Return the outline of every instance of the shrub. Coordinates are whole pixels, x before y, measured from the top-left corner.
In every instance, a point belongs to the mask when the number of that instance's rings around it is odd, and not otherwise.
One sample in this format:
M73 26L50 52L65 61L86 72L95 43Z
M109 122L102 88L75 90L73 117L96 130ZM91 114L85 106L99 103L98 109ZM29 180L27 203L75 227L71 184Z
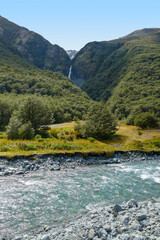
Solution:
M78 120L74 126L74 130L77 132L80 132L82 128L82 126Z
M40 134L36 134L35 138L36 140L42 138Z
M11 148L10 147L6 145L7 146L2 145L1 147L0 145L0 152L6 152L11 150Z
M109 112L107 107L106 104L102 103L94 103L89 109L86 121L84 125L81 125L81 127L80 131L82 135L83 136L88 138L89 137L93 137L99 139L106 139L112 136L116 131L116 124L115 120L111 115Z
M88 140L93 143L94 142L97 140L92 137L89 137Z
M29 122L27 123L22 125L18 130L19 138L22 139L33 139L35 134L35 132L33 128L32 127L31 123Z
M19 149L28 151L31 150L37 150L37 146L33 144L29 143L19 143L18 145Z
M21 122L17 118L13 116L12 118L11 118L6 130L6 134L8 139L17 139L19 138L19 134L18 131L21 125Z
M61 130L58 137L60 139L65 139L65 134L63 130Z
M50 137L50 133L49 132L50 128L45 126L40 128L35 132L39 135L41 135L42 138L49 138Z
M158 127L158 119L152 114L148 112L143 113L139 114L135 117L134 121L134 125L135 125L142 128L142 129L147 128L154 128Z
M58 138L58 131L55 129L51 129L49 132L50 137L57 138Z

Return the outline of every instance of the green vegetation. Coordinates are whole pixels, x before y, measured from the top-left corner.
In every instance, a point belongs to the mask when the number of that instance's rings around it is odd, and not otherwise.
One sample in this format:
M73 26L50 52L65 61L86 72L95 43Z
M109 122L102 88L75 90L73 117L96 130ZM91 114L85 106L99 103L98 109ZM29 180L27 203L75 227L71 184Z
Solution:
M0 94L0 120L1 118L0 126L1 130L5 130L5 127L9 124L9 130L12 125L18 124L17 129L24 124L28 124L30 122L32 126L35 131L41 126L48 124L59 123L59 122L72 121L76 115L79 119L83 119L86 113L89 106L92 102L88 97L78 96L75 94L68 96L64 96L57 98L50 97L46 96L29 95L7 94ZM40 135L44 134L42 129L38 130ZM9 122L12 116L13 116L14 121ZM7 130L8 132L8 127Z
M98 101L103 100L107 101L110 109L117 119L124 119L128 118L132 111L134 109L140 106L147 105L156 108L156 110L160 116L160 47L160 29L150 29L146 30L144 29L122 38L113 41L105 42L93 42L88 44L78 53L73 61L73 71L72 78L76 83L80 81L82 90L86 91L91 98Z
M142 114L142 113L136 116L134 120L134 125L138 126L143 129L150 128L157 128L158 126L158 119L155 118L155 116L147 112L145 113Z
M0 37L0 131L6 131L7 139L35 139L39 144L51 139L57 139L61 141L74 141L81 138L88 139L89 143L94 143L98 140L104 140L115 137L116 127L115 118L131 125L135 125L140 128L137 133L139 137L143 135L140 129L151 128L159 128L160 122L160 29L150 29L137 31L123 38L117 40L106 42L95 42L87 44L76 56L71 64L71 61L65 51L57 45L53 45L39 35L15 24L0 16L0 26L1 30ZM75 120L77 123L71 131L62 129L59 133L55 129L49 130L44 126L56 123L68 122ZM72 63L72 77L77 85L81 86L82 90L73 84L67 77L69 68ZM135 139L127 145L143 148L144 143L139 140ZM67 145L63 144L59 148L78 149L84 149L79 146L78 148L71 144ZM107 101L107 104L103 103L94 103L93 100L102 101ZM2 149L10 149L10 145L2 146ZM49 149L54 150L59 149L56 147L50 145ZM78 119L86 121L78 122ZM38 145L34 148L38 151ZM3 133L0 138L3 138Z
M115 120L111 115L108 110L106 105L103 103L95 103L89 108L85 123L81 125L80 125L79 121L75 126L75 130L80 133L81 136L86 138L91 137L102 140L102 139L106 139L111 137L115 134L116 130L116 124Z
M0 154L5 155L11 156L18 155L26 155L37 154L54 153L52 154L61 153L68 153L72 154L76 152L82 153L86 157L89 153L100 154L106 154L106 157L110 157L116 150L123 151L133 150L150 151L160 151L160 131L155 129L156 130L141 130L141 134L139 135L137 127L131 125L129 126L120 123L118 130L114 136L110 139L102 140L97 140L91 137L87 139L81 139L74 129L75 124L73 123L60 125L59 127L58 125L53 128L47 130L48 135L45 135L48 137L45 138L39 135L36 135L35 139L29 140L11 140L7 139L5 133L0 133Z

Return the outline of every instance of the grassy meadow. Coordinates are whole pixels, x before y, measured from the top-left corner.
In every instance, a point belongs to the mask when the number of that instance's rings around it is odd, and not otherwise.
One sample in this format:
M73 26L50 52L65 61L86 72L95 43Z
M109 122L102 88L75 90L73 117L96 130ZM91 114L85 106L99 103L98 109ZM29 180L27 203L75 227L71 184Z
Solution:
M160 151L160 130L153 129L149 130L140 130L134 126L128 126L124 124L120 123L118 127L117 126L118 130L113 138L105 141L99 141L95 139L91 138L87 139L83 139L77 138L76 133L74 130L74 123L66 123L62 124L53 125L49 131L53 133L52 136L55 135L55 137L45 138L41 138L33 140L10 140L6 139L5 133L0 133L0 155L5 155L11 157L11 156L20 155L44 154L49 153L55 154L60 153L72 153L79 152L87 155L89 153L95 153L99 154L103 153L110 154L116 151L141 150L139 151Z

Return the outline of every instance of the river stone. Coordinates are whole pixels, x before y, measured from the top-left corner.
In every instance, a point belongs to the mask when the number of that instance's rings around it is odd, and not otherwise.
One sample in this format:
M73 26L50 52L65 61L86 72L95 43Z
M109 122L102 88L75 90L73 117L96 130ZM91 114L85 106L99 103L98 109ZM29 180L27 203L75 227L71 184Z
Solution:
M137 230L139 225L138 224L137 222L132 222L131 229L136 230Z
M115 237L119 234L119 231L116 229L115 228L112 232L112 236Z
M14 174L16 175L20 175L24 174L24 171L18 171Z
M102 240L96 236L92 239L95 240Z
M124 240L130 240L130 236L127 234L126 234L120 237L122 238L119 239Z
M106 237L108 235L106 231L102 228L98 231L98 237L103 238L101 237Z
M130 219L128 218L130 217L124 217L123 220L123 224L126 224L124 225L128 224Z
M88 235L88 239L93 239L95 235L95 233L94 229L90 229Z
M3 171L6 167L4 165L0 165L0 171Z
M115 206L114 204L113 211L114 211L118 213L118 212L122 211L122 207L120 205L116 204Z
M137 213L136 219L139 221L146 220L147 218L147 216L143 214L139 213L138 215Z
M133 199L131 199L131 200L127 202L127 206L130 208L134 207L138 207L138 206L137 202Z
M140 221L140 224L145 227L149 226L151 224L148 222L149 221L144 220Z
M5 171L4 174L6 176L10 174L10 172L9 171Z
M50 240L50 237L47 235L43 235L45 236L42 236L41 240Z
M103 230L104 228L107 232L111 232L111 226L109 224L105 224L103 227Z

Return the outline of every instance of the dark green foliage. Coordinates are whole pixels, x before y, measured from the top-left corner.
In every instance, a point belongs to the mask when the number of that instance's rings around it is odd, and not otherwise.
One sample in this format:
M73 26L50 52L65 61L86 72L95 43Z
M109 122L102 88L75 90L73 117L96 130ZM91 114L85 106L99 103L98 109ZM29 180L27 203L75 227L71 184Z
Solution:
M142 117L147 116L152 116L155 120L157 123L155 126L155 127L157 126L158 127L158 119L160 116L160 110L159 105L154 106L148 105L141 105L139 106L134 108L131 112L126 121L127 124L130 125L134 125L134 124L138 126L135 119L139 117L136 116L144 116Z
M103 103L95 103L89 108L88 113L86 119L86 121L81 127L80 131L82 136L87 137L85 138L92 137L98 139L106 139L111 137L116 131L116 124L115 120L111 115L108 110L107 106Z
M95 42L87 44L76 56L73 62L73 71L72 78L77 84L77 81L81 81L81 88L88 93L89 96L95 100L103 100L108 101L108 105L110 109L118 119L127 118L134 108L140 105L146 105L146 103L151 106L159 106L160 110L160 29L144 29L123 38L107 42Z
M16 111L15 115L22 119L23 123L27 123L29 121L33 121L31 116L34 114L36 118L42 114L42 112L46 114L40 118L35 121L38 123L37 127L35 125L33 126L37 128L39 125L43 125L45 117L48 124L66 122L66 114L69 113L71 117L71 120L73 120L74 116L78 116L81 120L86 113L89 106L92 102L90 99L84 97L77 94L72 94L65 96L55 98L46 96L28 95L6 94L0 94L0 114L1 126L2 131L6 125L8 125L10 117L15 109ZM32 109L32 100L33 102L33 106L37 105L31 115L29 114ZM30 104L26 103L30 100ZM36 115L36 111L38 111L38 115ZM20 117L22 111L24 112ZM48 115L48 120L47 118Z
M8 125L10 119L12 114L12 110L13 111L11 103L3 100L1 98L0 100L0 130L4 130L6 125Z
M75 131L80 133L82 126L78 120L74 126L74 129Z
M26 123L30 122L35 130L39 128L40 126L50 124L48 123L53 123L52 113L48 105L44 103L41 99L36 97L37 96L31 96L33 97L28 97L25 99L24 100L17 113L18 118L22 120L21 121L22 123Z
M18 134L19 129L22 124L19 119L14 116L10 119L10 120L6 130L6 134L8 139L19 139L19 132Z
M146 113L142 113L136 116L134 120L134 125L135 125L142 128L142 129L149 128L157 128L158 126L158 119L152 114L148 112L144 112Z
M24 124L18 129L19 138L22 139L33 139L35 134L35 132L33 128L31 123L29 122Z
M38 135L36 136L40 136L42 138L49 138L50 136L49 132L47 131L50 130L50 128L48 127L43 126L45 127L40 127L40 128L36 130L36 132Z

